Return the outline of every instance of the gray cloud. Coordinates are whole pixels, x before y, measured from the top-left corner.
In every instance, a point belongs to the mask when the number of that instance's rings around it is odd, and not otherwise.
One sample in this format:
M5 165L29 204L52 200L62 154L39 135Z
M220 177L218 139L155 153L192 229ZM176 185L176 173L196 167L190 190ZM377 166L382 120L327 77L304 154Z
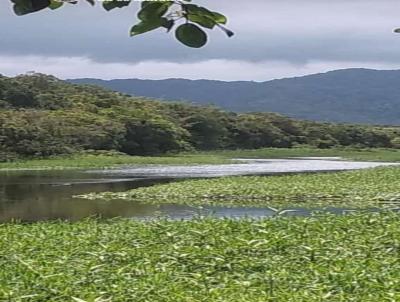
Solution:
M9 2L2 0L0 6L0 18L2 25L0 35L0 54L3 58L13 56L83 57L99 63L137 63L145 61L159 61L185 64L213 60L232 62L244 61L249 63L266 62L280 62L294 66L304 66L311 62L342 62L347 62L351 65L368 66L390 66L395 69L400 62L400 36L392 33L393 28L400 26L400 2L395 0L259 0L236 1L222 0L217 1L205 0L198 1L209 7L226 13L231 21L229 25L236 33L234 38L229 39L216 30L210 33L210 42L204 49L189 49L177 43L172 36L161 31L134 38L128 37L128 30L135 21L135 7L105 13L100 7L94 9L84 4L68 7L55 11L45 11L22 17L13 16Z

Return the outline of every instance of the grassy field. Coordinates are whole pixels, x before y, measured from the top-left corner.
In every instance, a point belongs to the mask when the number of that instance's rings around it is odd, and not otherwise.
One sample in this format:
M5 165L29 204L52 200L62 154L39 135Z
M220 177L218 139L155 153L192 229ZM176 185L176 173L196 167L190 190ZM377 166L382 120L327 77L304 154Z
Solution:
M218 151L207 152L187 153L172 155L168 155L155 157L118 155L109 156L105 155L75 155L71 156L57 157L46 159L21 160L13 162L8 162L0 163L0 170L9 169L77 169L100 168L107 168L128 165L145 165L149 164L168 165L218 164L232 163L231 158L279 158L317 156L339 156L348 159L367 161L400 161L400 150L390 149L367 149L363 150L347 149L322 149L300 148L287 149L281 148L266 148L268 149L250 150Z
M303 218L291 218L279 217L263 220L232 220L210 219L186 221L152 221L110 220L106 221L88 220L76 223L60 222L48 222L29 224L0 224L0 301L61 302L71 301L86 302L102 301L123 302L131 301L190 302L204 301L217 302L254 302L277 301L288 302L339 301L343 302L354 301L372 302L383 301L400 301L400 264L399 260L400 242L400 217L393 213L341 215Z
M125 192L113 193L108 192L84 195L87 199L98 198L107 200L114 199L124 199L131 201L145 203L174 203L194 205L262 206L281 207L323 207L327 206L354 207L400 206L400 167L384 167L379 168L355 171L330 173L300 174L268 177L262 176L248 176L190 180L140 188Z
M102 155L78 155L62 157L58 157L47 159L39 159L0 163L0 170L21 169L78 169L101 168L107 168L131 165L146 165L150 164L161 165L182 165L205 164L217 164L232 163L229 159L218 155L206 154L182 154L176 155L154 157L119 155L110 156Z

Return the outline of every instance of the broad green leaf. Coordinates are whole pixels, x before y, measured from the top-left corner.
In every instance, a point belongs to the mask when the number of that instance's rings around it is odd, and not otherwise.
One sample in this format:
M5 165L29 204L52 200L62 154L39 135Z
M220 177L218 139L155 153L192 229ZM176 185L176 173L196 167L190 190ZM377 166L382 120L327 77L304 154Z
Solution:
M62 2L55 0L51 0L51 2L49 6L48 6L49 8L54 10L60 8L62 5L63 7L64 2Z
M167 29L167 33L168 32L172 29L175 24L175 21L173 20L167 20L162 26Z
M207 43L207 36L205 32L200 28L197 26L193 24L187 23L188 24L183 24L178 27L176 31L176 38L182 43L187 46L195 48L199 48L203 46Z
M209 18L205 16L194 14L187 14L187 19L204 27L211 29L215 26L216 22Z
M197 6L199 5L189 4L188 4L181 5L185 11L189 13L194 14L206 16L213 17L213 13L207 9L203 7Z
M169 8L173 3L172 1L167 1L165 2L151 2L148 4L143 6L143 8L139 11L138 16L139 19L143 21L156 18L161 17L167 12ZM148 2L150 1L145 1Z
M223 15L219 13L215 12L213 12L203 7L197 5L191 4L186 4L182 5L183 9L186 11L186 17L187 19L200 25L207 28L213 28L215 24L226 24L227 20L227 18Z
M214 16L214 21L221 24L226 24L227 22L227 17L217 12L212 12Z
M183 9L187 12L188 17L193 16L197 16L209 19L215 23L224 24L226 24L227 20L227 18L223 15L217 12L214 12L200 6L192 4L186 4L182 5ZM192 21L195 22L197 21Z
M13 4L14 2L14 7L13 7L15 14L19 15L23 15L35 12L41 10L50 6L51 2L50 0L12 0Z
M107 0L109 1L104 1L103 4L104 10L105 8L108 12L109 11L116 8L121 8L129 5L131 1L125 1L111 0Z
M133 26L130 31L130 35L133 36L141 34L158 28L164 26L169 26L167 25L169 21L165 18L156 18L150 20L142 21L139 23Z
M141 7L143 8L153 3L158 2L167 2L164 0L158 0L160 1L155 0L151 1L148 1L144 0L146 1L141 1Z

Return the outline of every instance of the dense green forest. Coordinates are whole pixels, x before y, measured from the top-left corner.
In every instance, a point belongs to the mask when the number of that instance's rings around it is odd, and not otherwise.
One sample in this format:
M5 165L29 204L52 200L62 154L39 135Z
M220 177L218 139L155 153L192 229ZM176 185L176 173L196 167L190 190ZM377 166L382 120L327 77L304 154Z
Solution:
M0 76L0 160L5 161L23 157L43 157L61 154L67 154L85 150L113 150L133 155L150 155L181 151L273 147L293 147L304 145L326 148L339 146L392 148L400 146L399 128L392 128L352 125L345 125L294 120L277 114L265 113L252 113L240 114L224 111L217 108L191 105L182 103L161 102L149 99L133 97L94 86L71 84L51 76L40 74L29 74L12 78Z

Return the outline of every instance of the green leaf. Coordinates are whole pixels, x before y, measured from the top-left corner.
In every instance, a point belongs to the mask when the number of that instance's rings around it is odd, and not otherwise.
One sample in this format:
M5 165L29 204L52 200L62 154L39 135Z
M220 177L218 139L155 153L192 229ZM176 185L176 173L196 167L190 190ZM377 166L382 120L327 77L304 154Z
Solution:
M170 21L165 18L154 18L156 19L145 20L147 21L142 21L131 28L130 33L131 36L135 36L158 28L164 26L164 27L168 26L168 22Z
M141 4L141 8L143 8L149 5L150 4L155 3L152 1L142 1Z
M19 15L23 15L35 12L41 10L50 6L51 2L50 0L12 0L13 4L14 2L14 7L13 7L15 14Z
M172 29L175 24L175 21L173 20L167 20L162 26L167 29L167 33L168 32Z
M142 3L142 8L139 12L138 14L138 18L143 21L151 19L155 19L159 17L161 17L167 12L169 8L173 3L172 1L156 2L154 2L146 1ZM149 4L144 4L144 3L148 3Z
M206 28L213 29L216 24L216 22L209 18L205 16L193 14L187 14L187 19L202 26Z
M153 3L158 2L164 3L169 2L170 2L172 6L173 2L173 1L160 0L156 1L158 0L153 0L149 1L147 0L143 0L145 1L141 1L141 7L143 8ZM190 2L190 0L189 0L185 0L183 1Z
M131 1L124 1L112 0L108 0L103 2L103 8L108 11L109 11L116 8L121 8L129 5Z
M223 15L217 12L213 12L209 10L204 7L193 4L186 4L182 5L183 8L186 12L188 17L192 15L200 16L208 19L213 21L215 23L222 24L226 24L227 20L227 18Z
M225 24L227 23L227 19L226 16L223 15L217 12L212 12L212 13L214 16L214 21L220 24Z
M197 5L191 4L183 4L182 6L183 8L187 13L200 15L213 17L213 16L212 12L205 8Z
M48 7L53 10L57 9L63 6L64 3L56 0L51 0L51 2L49 6Z
M200 28L197 26L193 24L187 23L188 24L183 24L178 27L176 31L176 38L182 43L187 46L195 48L199 48L204 46L207 42L207 36L205 32Z

